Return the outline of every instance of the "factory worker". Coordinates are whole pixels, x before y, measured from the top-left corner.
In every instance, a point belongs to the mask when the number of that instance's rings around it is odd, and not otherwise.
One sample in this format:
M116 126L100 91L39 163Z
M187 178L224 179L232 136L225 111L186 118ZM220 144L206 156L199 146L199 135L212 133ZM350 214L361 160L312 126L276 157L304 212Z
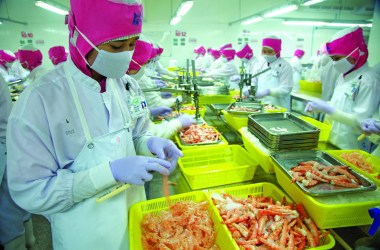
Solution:
M19 207L13 200L9 192L8 181L6 170L7 166L6 139L6 130L8 118L12 108L12 101L9 93L7 84L0 74L0 151L0 243L4 248L6 250L19 250L33 247L35 240L33 232L33 226L30 213Z
M18 53L19 60L21 64L26 70L30 71L30 73L23 83L24 87L26 87L33 83L37 79L46 73L46 69L42 66L42 58L43 58L42 54L40 50L30 45L27 45L18 50L19 54Z
M31 73L28 70L24 69L24 68L21 64L19 60L19 53L17 50L14 54L16 58L16 60L12 63L11 67L11 71L14 75L16 79L24 79Z
M331 100L329 104L321 100L316 100L312 102L308 103L306 110L326 113L333 121L329 141L334 145L344 150L349 149L360 148L369 151L368 145L365 139L357 145L357 139L361 133L359 129L359 122L374 115L378 108L380 100L380 89L379 78L371 68L367 64L368 52L361 27L352 27L340 31L333 35L329 42L326 43L327 52L332 59L334 68L341 74L339 78Z
M11 51L7 50L0 50L0 74L4 79L7 83L8 82L15 78L12 74L11 68L13 63L16 61L16 57L15 56Z
M54 68L41 77L21 95L9 118L7 136L13 140L7 140L8 160L8 181L11 195L17 204L28 211L38 214L48 215L51 224L54 249L129 249L128 214L129 207L133 204L145 200L144 182L152 179L151 170L166 175L174 169L178 159L182 154L170 140L151 136L146 130L149 123L147 106L140 89L135 81L125 74L128 68L134 46L142 28L142 5L136 1L82 0L71 0L68 21L70 58L62 66ZM113 197L100 203L95 202L97 197L115 188L121 183L129 183L130 187ZM158 158L152 157L154 153Z
M293 56L290 61L290 64L293 70L293 87L292 91L296 92L299 91L300 87L300 83L299 82L301 79L302 71L302 67L301 60L305 53L304 51L300 49L296 49Z
M236 56L239 57L244 64L244 69L246 74L252 74L254 69L254 68L258 62L258 60L254 55L253 51L249 45L248 44L244 44L236 53Z
M54 46L49 49L48 54L50 59L55 66L61 63L66 61L68 53L66 52L64 47L62 46Z
M261 99L263 103L267 103L290 109L290 94L292 90L293 80L293 76L292 69L289 63L280 56L281 50L281 39L274 36L270 36L262 40L262 55L266 62L260 67L257 68L255 73L259 73L269 68L271 69L254 79L257 85L257 91L255 97Z
M336 70L333 64L333 61L328 54L326 49L326 45L321 51L322 57L321 55L320 64L320 72L319 70L322 87L322 97L321 99L325 101L330 101L334 92L335 86L336 88L337 81L341 73Z
M210 71L221 68L223 64L222 60L221 59L221 52L217 49L211 49L210 51L211 57L212 55L213 60L207 72Z
M202 67L201 71L204 72L208 70L210 68L213 61L213 58L211 54L211 48L209 48L208 47L207 52L204 56L203 60Z
M203 74L202 76L205 77L210 77L216 79L221 78L225 80L226 84L228 84L231 90L232 89L237 89L239 88L238 83L231 81L230 78L234 76L239 76L239 71L234 61L234 58L236 53L234 49L232 48L226 48L221 52L222 54L222 62L224 63L222 67L214 70L210 70L209 72Z
M193 51L195 55L195 70L197 71L201 71L203 66L204 55L206 54L206 50L204 46L200 45L202 46L195 47Z
M128 69L127 74L137 81L139 85L142 90L156 89L157 85L155 81L148 77L144 70L146 69L145 65L151 57L150 55L152 50L154 50L151 44L145 41L140 40L136 42L136 46L132 57L132 61ZM144 93L145 98L149 107L157 107L162 106L171 107L176 104L177 98L162 98L160 91L149 91Z

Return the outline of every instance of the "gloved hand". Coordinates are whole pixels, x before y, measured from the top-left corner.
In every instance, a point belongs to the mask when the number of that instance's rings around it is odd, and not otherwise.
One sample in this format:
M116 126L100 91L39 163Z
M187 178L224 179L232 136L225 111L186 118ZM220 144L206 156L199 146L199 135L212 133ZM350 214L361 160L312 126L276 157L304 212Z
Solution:
M263 90L257 91L255 97L258 98L262 98L269 95L270 94L270 90L269 89L265 89Z
M380 135L380 122L372 118L371 118L363 120L360 124L361 130L366 134L375 134Z
M172 97L172 93L168 92L161 92L161 97L167 99L165 98L169 98Z
M171 108L163 106L159 106L159 107L148 108L150 109L150 112L153 117L160 116L160 115L163 116L167 114L172 112L173 110Z
M129 156L110 162L111 171L115 180L126 183L143 186L145 181L150 181L153 176L148 172L154 171L164 175L169 175L169 170L171 166L170 162L164 160L151 157L139 156Z
M176 118L180 121L180 122L182 126L182 128L185 128L190 126L191 125L195 123L195 119L191 116L187 114L183 114Z
M311 111L318 112L323 112L327 114L330 114L335 112L335 109L330 105L324 101L320 99L317 99L313 101L308 103L304 111L307 112L313 112Z
M175 145L171 140L161 138L157 137L150 137L147 142L147 146L151 153L156 155L159 159L166 160L170 162L170 167L167 169L171 172L176 168L178 160L178 158L183 156L183 154Z
M155 80L155 82L157 86L157 87L162 88L162 87L166 87L166 83L164 81L160 80Z

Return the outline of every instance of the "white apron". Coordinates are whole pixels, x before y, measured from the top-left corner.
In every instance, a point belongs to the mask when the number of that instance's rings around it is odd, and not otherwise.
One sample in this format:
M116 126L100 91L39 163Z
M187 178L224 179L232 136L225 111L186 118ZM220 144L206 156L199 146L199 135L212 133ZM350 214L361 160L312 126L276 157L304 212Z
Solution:
M274 68L272 68L272 69L258 76L258 85L257 92L263 90L267 89L278 88L280 85L279 76L279 72ZM261 99L262 103L266 104L270 104L286 108L288 110L290 110L290 95L286 95L288 96L275 97L271 96L267 96ZM266 68L262 68L263 71Z
M146 199L144 187L132 185L128 190L101 203L96 203L95 199L100 195L98 194L74 205L68 210L64 212L50 215L51 221L54 249L82 250L87 249L108 249L112 250L121 249L129 249L128 222L128 210L131 205L135 203ZM124 127L117 131L109 133L92 139L89 130L72 78L65 65L65 72L81 122L86 138L86 143L70 168L71 171L78 172L93 167L105 162L121 158L127 156L136 155L132 137L132 132L129 128L131 121L129 112L123 108L119 95L111 82L110 86L114 96L117 100L123 116L124 122Z
M6 147L5 143L1 142L0 143L0 186L1 184L5 170L6 164Z

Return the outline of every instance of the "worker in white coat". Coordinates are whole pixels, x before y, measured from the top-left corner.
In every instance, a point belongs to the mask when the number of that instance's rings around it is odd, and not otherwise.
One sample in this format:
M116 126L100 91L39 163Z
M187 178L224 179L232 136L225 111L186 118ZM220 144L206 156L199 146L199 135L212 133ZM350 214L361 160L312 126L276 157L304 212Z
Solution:
M292 69L289 63L281 57L281 39L274 36L270 36L262 40L262 54L266 62L267 63L262 64L262 67L258 67L255 73L259 73L269 68L271 69L258 76L254 81L256 82L257 86L256 98L261 99L263 103L267 103L285 108L290 110L290 94L292 90L293 82L293 74Z
M16 57L15 56L11 51L7 50L0 50L0 74L6 82L7 82L11 81L15 79L15 77L12 73L12 72L11 68L13 63L16 61Z
M172 141L152 136L146 130L149 124L148 109L140 88L134 80L125 75L129 65L134 47L142 28L142 5L136 1L80 0L71 0L68 21L70 59L41 77L23 93L13 109L8 122L7 138L13 138L7 142L8 156L8 181L11 195L15 202L23 208L33 213L48 215L50 219L54 249L129 249L128 214L129 207L135 203L145 200L144 182L152 179L151 170L166 175L175 168L177 160L182 154ZM125 183L132 185L117 195L100 203L95 202L97 197ZM129 78L127 91L123 78Z
M221 57L222 54L221 53L218 49L211 49L210 51L211 57L212 55L213 60L210 66L206 71L207 72L217 69L221 68L223 64Z
M0 243L4 248L6 250L23 250L32 248L35 243L35 239L33 231L33 224L31 218L31 214L18 206L13 200L9 192L7 173L6 132L7 123L12 107L12 101L9 93L7 84L0 74Z
M211 54L211 48L209 48L208 47L207 52L204 56L201 70L203 72L205 72L210 68L213 61L213 58Z
M253 74L254 69L258 62L258 60L256 56L255 58L253 51L249 45L248 44L244 44L236 53L236 56L240 58L244 65L244 69L246 74Z
M26 70L30 71L30 73L23 83L23 87L27 87L34 82L40 77L46 73L46 69L42 66L42 61L43 57L41 51L38 49L30 45L25 45L27 46L24 46L20 49L18 51L19 60L21 64Z
M221 68L209 71L209 72L203 74L202 76L208 78L206 77L210 77L216 79L222 79L228 84L230 89L239 89L239 87L237 83L230 80L232 76L239 76L239 71L234 61L235 56L236 52L233 48L227 48L221 51L222 55L222 61L224 64Z
M195 48L194 47L193 53L194 51L195 68L196 71L202 71L204 57L206 53L206 50L204 46L202 45L199 46Z
M67 60L67 56L68 54L65 49L64 46L54 46L49 49L48 54L49 58L53 64L54 65L56 66L61 63L66 61Z
M296 49L293 56L290 61L290 64L293 70L293 87L292 91L294 92L298 92L300 89L300 85L299 81L301 80L302 72L303 68L302 67L301 60L305 53L302 49Z
M318 100L308 103L306 110L309 111L323 112L329 115L326 119L330 118L333 122L329 140L332 144L344 150L359 148L370 152L369 144L364 140L358 145L357 138L361 134L359 122L365 119L372 117L378 110L380 99L380 89L379 78L371 68L367 64L368 53L367 46L364 39L361 27L352 27L337 32L326 44L327 52L332 59L334 68L341 73L336 87L330 103Z

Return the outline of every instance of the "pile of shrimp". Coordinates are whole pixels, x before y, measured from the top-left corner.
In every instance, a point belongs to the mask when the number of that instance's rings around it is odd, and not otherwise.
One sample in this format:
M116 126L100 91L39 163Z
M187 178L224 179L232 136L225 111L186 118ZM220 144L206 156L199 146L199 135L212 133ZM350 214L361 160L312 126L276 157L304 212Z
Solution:
M193 144L211 142L215 142L219 140L219 137L220 133L215 131L215 128L210 126L202 125L191 125L190 127L186 128L180 132L180 137L182 141L188 144Z
M342 154L341 157L349 162L354 165L367 172L368 173L372 173L374 172L373 167L370 163L365 160L361 154L357 152L353 152L349 153L348 152Z
M209 214L207 201L199 203L191 201L180 201L171 206L169 211L161 211L157 214L152 213L144 215L141 225L142 245L145 250L180 249L201 249L218 250L219 248L215 243L216 237L216 233L214 230L214 224Z
M252 249L273 249L277 250L310 248L320 246L321 238L327 236L329 232L321 233L312 219L308 217L306 212L301 204L293 205L284 205L286 201L285 198L280 202L274 202L272 198L248 195L248 198L239 198L223 193L221 194L212 194L211 196L214 203L218 209L220 214L236 242L240 248L245 250Z

